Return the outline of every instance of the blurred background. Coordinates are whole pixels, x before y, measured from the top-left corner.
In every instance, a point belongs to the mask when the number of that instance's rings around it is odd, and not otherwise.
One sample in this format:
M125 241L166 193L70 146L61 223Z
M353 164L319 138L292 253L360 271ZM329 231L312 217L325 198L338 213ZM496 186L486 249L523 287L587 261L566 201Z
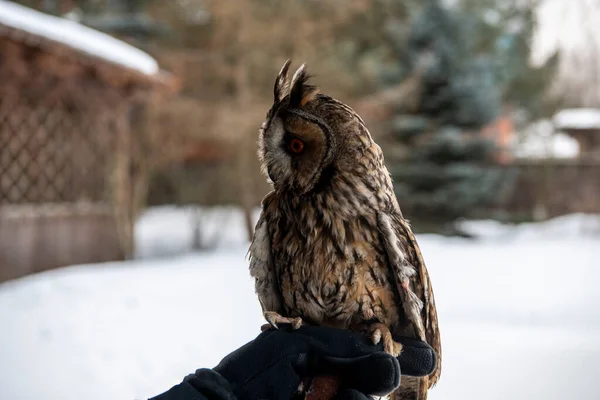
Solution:
M214 366L222 357L258 334L262 319L245 258L262 197L269 191L256 157L257 132L271 104L274 78L286 59L293 58L293 68L305 61L321 91L351 105L363 118L383 150L403 212L417 234L436 292L444 352L443 376L431 399L533 399L600 398L594 375L600 370L600 107L600 0L25 0L16 2L0 0L0 399L144 399L168 389L197 368Z

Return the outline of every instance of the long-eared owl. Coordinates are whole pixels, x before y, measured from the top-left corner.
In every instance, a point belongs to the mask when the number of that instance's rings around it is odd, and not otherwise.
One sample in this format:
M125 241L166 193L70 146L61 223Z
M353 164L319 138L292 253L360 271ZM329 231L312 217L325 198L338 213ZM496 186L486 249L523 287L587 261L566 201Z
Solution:
M361 118L348 106L324 94L311 85L304 65L297 70L290 81L288 77L289 59L280 71L274 86L274 102L259 132L259 156L263 171L274 189L265 197L250 249L250 272L255 280L256 291L266 318L271 325L291 321L295 326L304 323L366 331L376 342L382 340L386 351L397 356L402 346L393 340L392 335L410 336L425 341L433 347L438 356L436 370L428 377L403 379L402 387L392 395L397 399L425 399L429 388L439 380L441 369L441 346L436 309L430 279L418 245L407 221L403 218L380 147L375 143Z

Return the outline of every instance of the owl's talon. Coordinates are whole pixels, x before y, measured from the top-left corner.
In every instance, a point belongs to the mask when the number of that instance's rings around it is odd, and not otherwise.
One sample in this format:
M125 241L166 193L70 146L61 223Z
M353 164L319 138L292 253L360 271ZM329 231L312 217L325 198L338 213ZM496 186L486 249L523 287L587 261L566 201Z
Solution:
M268 324L263 324L261 327L261 332L263 332L272 328L273 326L271 324L267 323Z
M300 317L292 318L284 317L277 313L272 311L264 311L264 316L270 326L276 329L280 329L279 328L278 324L291 324L293 330L297 330L303 325L303 321ZM261 330L265 330L270 328L262 329L266 326L261 327Z
M401 343L395 342L392 338L387 345L384 342L384 348L385 352L395 357L397 357L401 354L403 347Z
M399 342L394 341L391 333L388 327L381 323L374 323L369 328L371 332L370 337L374 344L378 344L383 339L383 343L384 351L389 354L395 357L399 356L402 351L402 346Z
M373 343L373 344L377 345L380 341L382 336L382 333L380 329L375 329L371 335L371 339Z
M292 321L292 329L295 330L299 329L303 324L303 322L301 318L299 316Z

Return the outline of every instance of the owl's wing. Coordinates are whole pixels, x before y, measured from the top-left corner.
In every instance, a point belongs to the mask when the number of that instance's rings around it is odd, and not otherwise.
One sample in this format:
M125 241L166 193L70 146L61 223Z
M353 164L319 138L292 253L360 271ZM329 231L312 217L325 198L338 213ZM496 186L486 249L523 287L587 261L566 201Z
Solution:
M435 351L438 357L436 369L429 377L429 387L436 383L441 373L441 345L437 314L434 296L428 272L416 239L408 223L400 213L394 214L379 213L378 218L378 224L400 295L403 309L407 317L412 323L418 338L427 342Z
M249 250L249 266L250 274L255 280L255 289L257 294L263 311L274 311L278 313L282 313L282 301L279 287L278 286L271 250L271 240L269 230L268 219L269 208L272 192L263 199L263 209L257 223Z

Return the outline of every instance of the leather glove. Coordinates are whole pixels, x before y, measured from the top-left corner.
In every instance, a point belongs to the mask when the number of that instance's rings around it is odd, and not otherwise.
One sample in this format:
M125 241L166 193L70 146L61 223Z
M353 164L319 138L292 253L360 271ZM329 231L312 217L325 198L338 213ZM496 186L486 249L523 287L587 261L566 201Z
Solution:
M257 338L226 357L214 370L222 376L232 385L233 391L239 400L248 399L291 399L296 393L300 384L305 376L330 375L338 377L342 388L348 390L369 395L386 395L400 385L401 368L406 375L417 376L427 375L434 370L436 359L433 349L425 343L411 339L397 340L404 344L404 350L398 360L383 352L382 344L374 345L362 334L345 330L322 327L302 327L294 332L289 326L283 325L278 330L270 329L260 334Z
M213 369L201 369L185 378L183 382L154 400L208 400L291 399L295 397L301 383L306 376L328 375L337 377L340 386L336 399L366 400L371 396L378 396L390 393L400 385L401 368L404 375L423 376L430 374L436 366L436 354L430 346L417 340L405 338L394 338L404 346L402 354L397 359L383 352L382 344L374 345L362 334L345 330L322 327L302 327L294 332L289 325L281 325L280 330L271 329L262 333L255 339L227 356Z

